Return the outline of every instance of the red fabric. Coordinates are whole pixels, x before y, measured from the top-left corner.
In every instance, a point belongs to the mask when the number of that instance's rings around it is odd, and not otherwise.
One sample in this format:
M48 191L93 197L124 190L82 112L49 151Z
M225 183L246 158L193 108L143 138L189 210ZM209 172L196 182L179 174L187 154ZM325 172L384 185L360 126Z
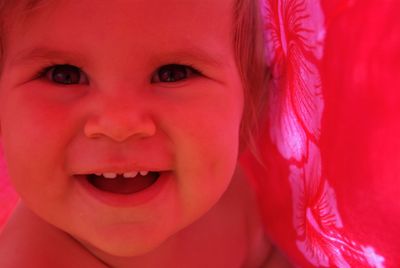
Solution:
M267 58L273 73L266 119L263 123L263 133L258 141L265 169L248 153L241 161L257 186L267 232L288 257L296 264L302 267L399 267L400 263L400 184L399 180L400 168L400 125L398 117L400 113L400 1L394 0L320 0L264 0Z

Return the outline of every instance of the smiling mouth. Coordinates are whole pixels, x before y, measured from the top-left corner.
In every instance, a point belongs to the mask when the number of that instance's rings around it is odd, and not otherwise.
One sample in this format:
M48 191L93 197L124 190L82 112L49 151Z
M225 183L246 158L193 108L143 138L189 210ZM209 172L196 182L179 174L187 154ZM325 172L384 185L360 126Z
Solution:
M107 178L102 175L90 174L86 176L87 181L93 186L98 189L102 191L107 192L118 194L123 194L127 195L136 193L146 189L152 185L157 181L160 176L160 172L151 172L151 171L144 175L139 174L132 178L127 178L124 176L119 174L114 178Z

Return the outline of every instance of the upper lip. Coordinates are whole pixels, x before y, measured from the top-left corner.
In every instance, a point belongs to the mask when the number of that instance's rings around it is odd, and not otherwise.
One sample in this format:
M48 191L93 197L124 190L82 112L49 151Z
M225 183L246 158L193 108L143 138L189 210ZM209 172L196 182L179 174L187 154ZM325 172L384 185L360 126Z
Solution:
M114 173L121 174L129 172L136 172L143 171L158 172L167 171L170 169L158 167L151 167L143 165L142 166L138 165L99 165L99 167L92 168L88 168L87 170L80 172L76 172L75 175L83 175L101 173Z

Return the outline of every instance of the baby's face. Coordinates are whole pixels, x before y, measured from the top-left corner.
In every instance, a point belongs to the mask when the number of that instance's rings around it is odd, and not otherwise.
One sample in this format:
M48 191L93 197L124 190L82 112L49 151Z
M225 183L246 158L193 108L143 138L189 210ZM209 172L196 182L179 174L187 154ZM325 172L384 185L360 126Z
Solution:
M8 30L4 69L0 86L0 114L1 136L12 181L25 203L41 217L80 240L106 252L117 255L134 255L150 250L206 213L217 201L227 188L235 168L238 150L239 128L243 107L243 92L234 59L232 40L232 0L151 0L129 1L124 0L102 1L81 0L77 1L51 1ZM158 171L146 176L131 178L106 179L88 174L99 173L127 173L141 170Z

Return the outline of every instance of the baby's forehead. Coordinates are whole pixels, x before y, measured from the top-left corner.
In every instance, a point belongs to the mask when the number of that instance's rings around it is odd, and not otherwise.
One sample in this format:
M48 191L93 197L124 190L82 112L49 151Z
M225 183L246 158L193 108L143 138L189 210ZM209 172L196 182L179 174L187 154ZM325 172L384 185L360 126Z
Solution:
M227 19L233 23L233 4L234 0L218 0L220 1L206 0L201 1L193 0L137 0L133 1L119 0L108 1L76 0L17 0L15 5L7 4L15 12L11 18L16 24L23 25L27 31L38 21L42 21L43 31L50 31L49 26L56 22L59 24L61 20L70 25L70 29L75 31L86 30L91 30L87 26L91 24L98 24L98 28L109 34L113 26L118 22L121 29L129 30L137 30L141 28L145 29L149 35L155 33L162 31L175 32L182 32L188 37L195 37L196 32L202 29L207 29L210 33L214 31L218 31ZM138 31L132 31L132 34L137 34L141 32ZM225 27L225 30L232 30L232 27Z
M97 1L87 0L6 0L0 0L0 10L8 11L13 10L17 11L18 15L27 16L39 13L44 11L57 12L57 7L63 9L68 6L74 6L80 8L73 10L71 14L78 12L78 14L82 8L87 16L93 15L98 9L100 7L104 8L110 12L116 13L121 15L130 13L131 9L130 7L135 7L137 10L146 11L142 14L157 20L166 16L155 16L158 15L170 15L169 19L174 19L175 11L183 11L188 14L192 14L196 16L197 11L206 9L211 19L216 10L220 17L233 16L235 5L238 0L221 0L217 1L211 0L204 0L200 1L192 0L117 0L109 1L101 0ZM85 10L84 6L88 3L90 4L90 8ZM198 17L192 17L192 21L198 19Z
M71 51L89 58L112 55L117 62L131 61L139 61L145 56L150 54L159 56L166 61L170 60L167 54L176 55L180 58L186 58L186 55L197 56L197 60L202 60L222 65L225 57L232 53L232 13L233 0L221 0L217 1L209 0L200 1L194 0L140 0L136 1L116 0L111 1L73 0L63 0L59 1L45 0L23 1L21 7L31 9L10 34L12 45L8 45L19 58L29 56L47 56L51 54L71 55Z
M3 18L9 19L13 19L18 20L23 19L28 16L36 10L47 5L47 6L54 2L53 0L11 0L13 1L7 0L0 0L0 10L2 17L3 21L5 19Z

